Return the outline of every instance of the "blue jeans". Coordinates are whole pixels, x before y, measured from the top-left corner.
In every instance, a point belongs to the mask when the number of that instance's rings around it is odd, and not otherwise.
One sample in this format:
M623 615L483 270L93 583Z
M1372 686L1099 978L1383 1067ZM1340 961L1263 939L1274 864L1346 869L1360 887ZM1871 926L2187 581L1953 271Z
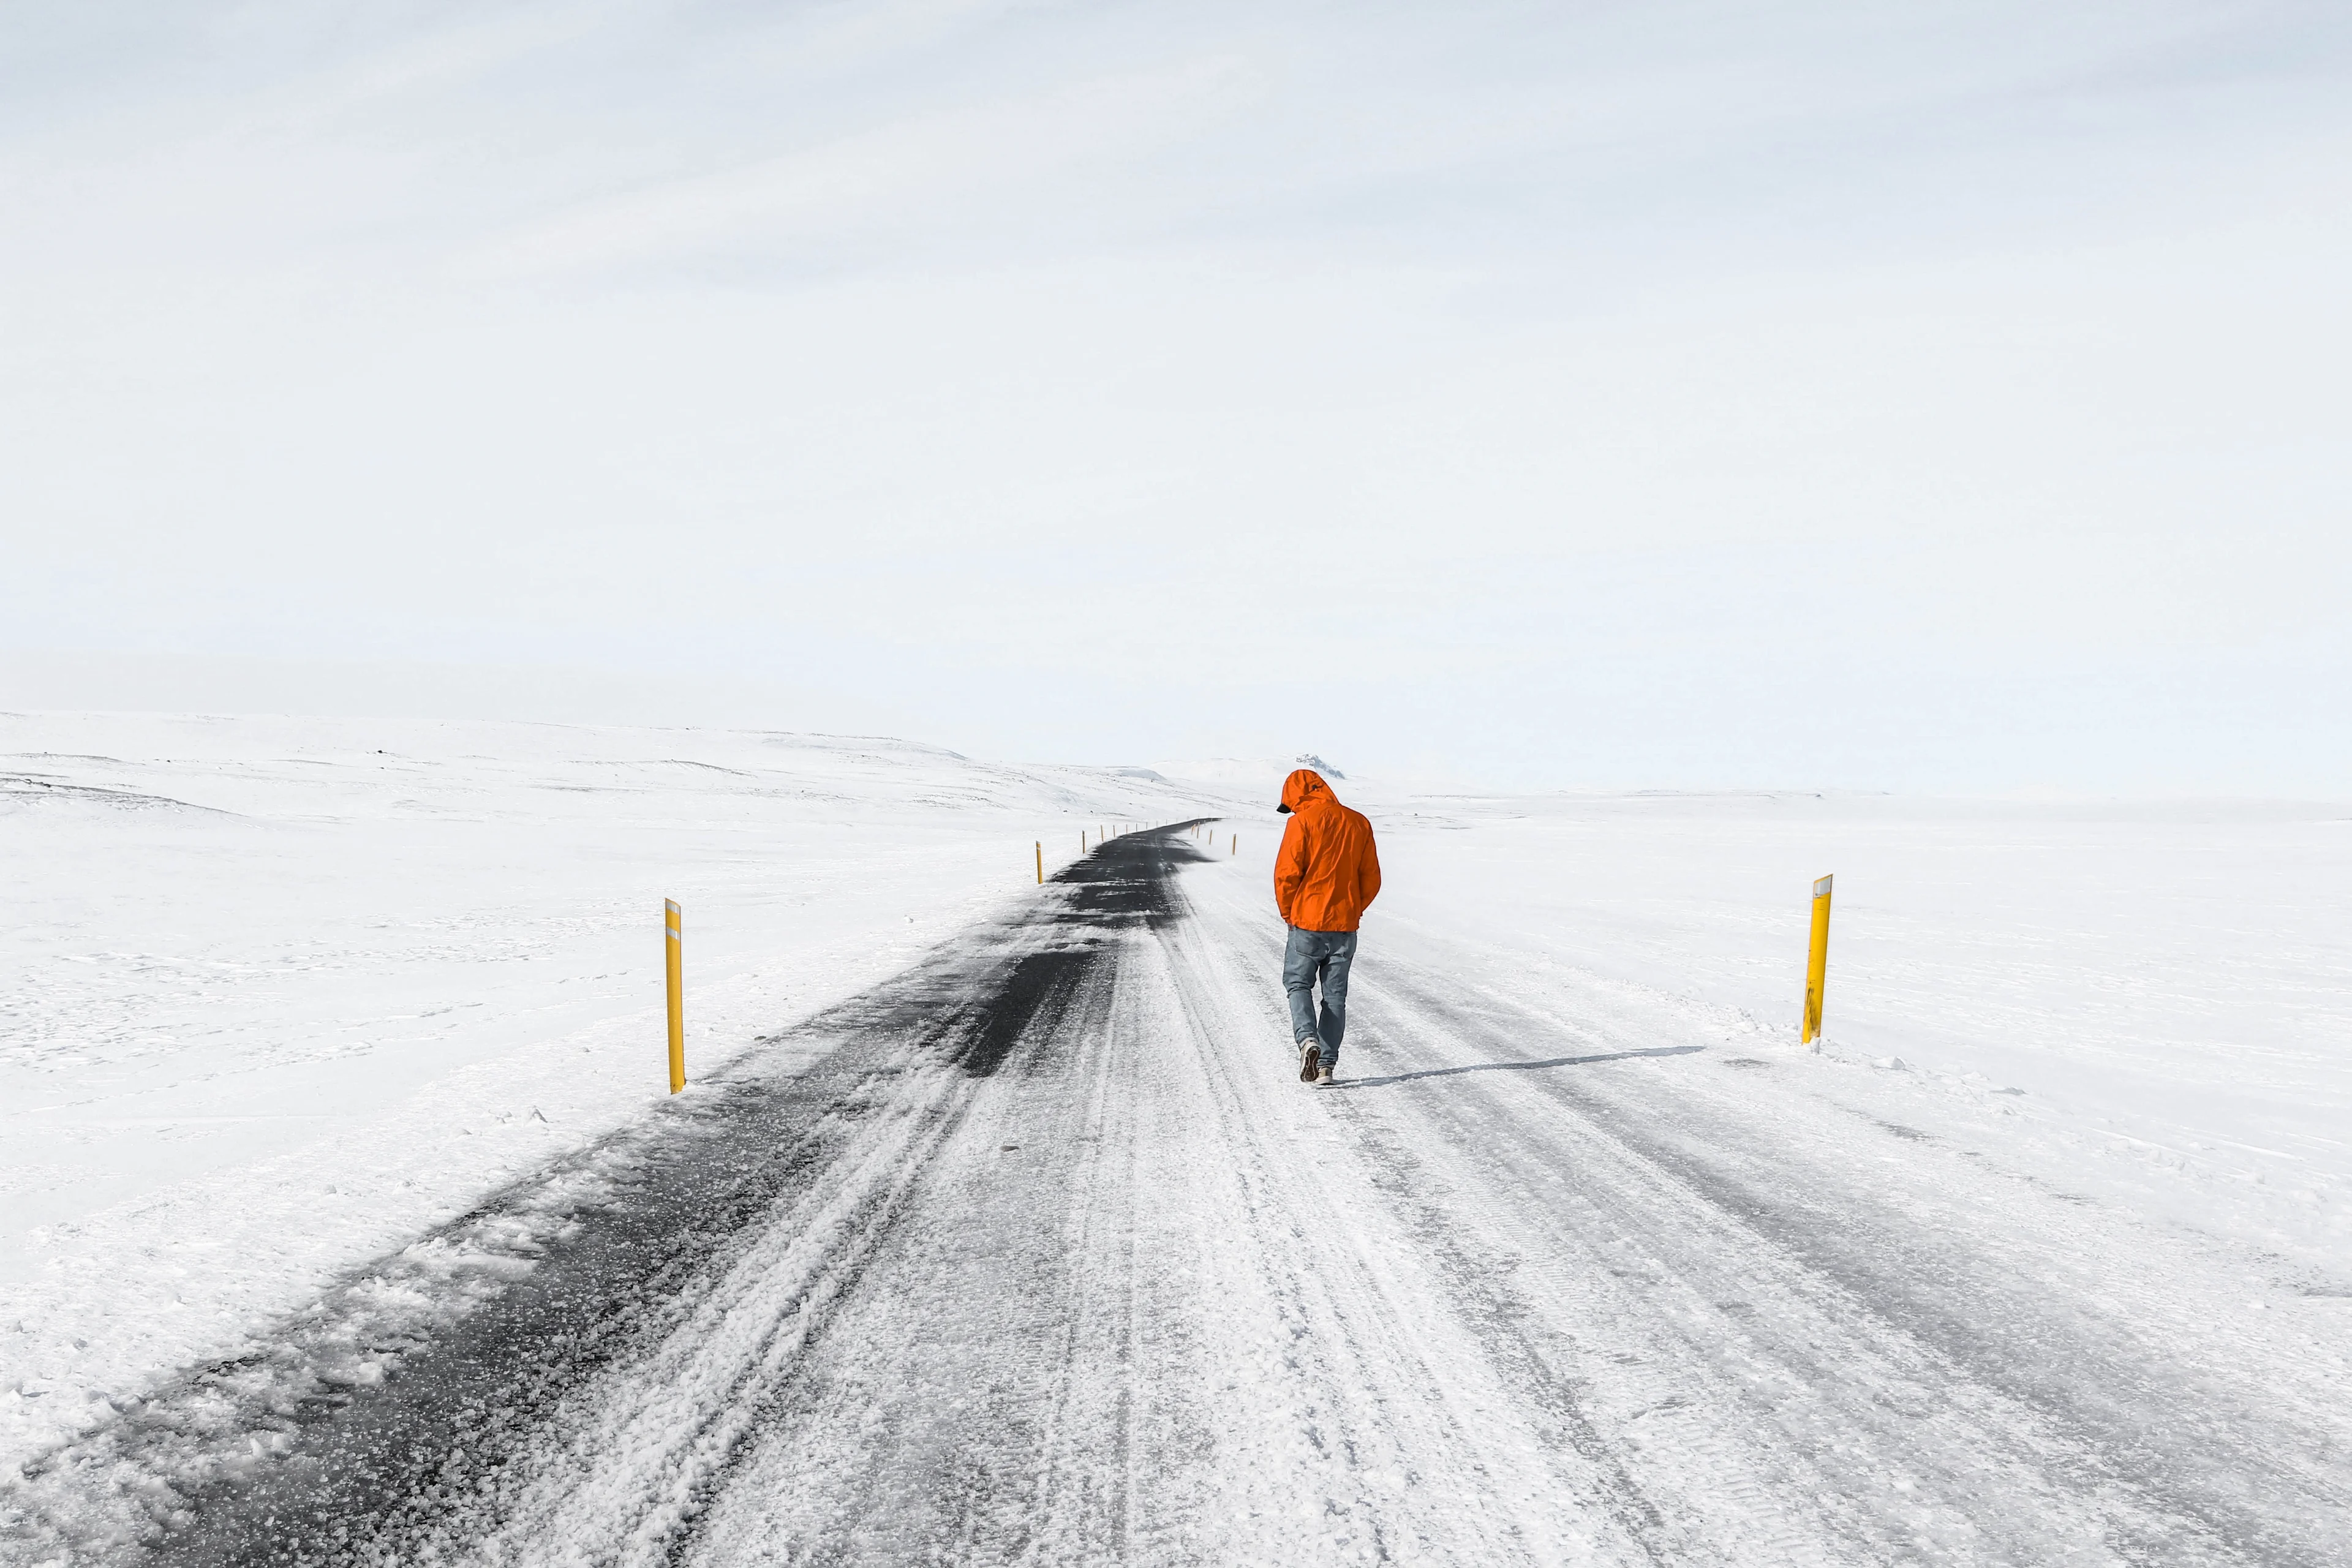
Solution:
M1328 1067L1337 1063L1345 1026L1345 1009L1349 970L1357 947L1357 931L1321 932L1290 927L1284 959L1284 979L1293 1022L1295 1044L1315 1035L1321 1042L1321 1061ZM1313 991L1319 981L1322 992L1319 1021Z

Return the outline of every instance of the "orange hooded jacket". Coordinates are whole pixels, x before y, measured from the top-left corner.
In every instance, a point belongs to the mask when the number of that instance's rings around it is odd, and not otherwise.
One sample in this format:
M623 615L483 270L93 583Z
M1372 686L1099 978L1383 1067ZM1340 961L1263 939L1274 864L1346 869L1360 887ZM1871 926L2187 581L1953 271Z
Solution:
M1339 804L1320 774L1302 768L1288 774L1282 791L1282 805L1291 816L1275 862L1275 891L1278 909L1289 925L1314 931L1353 931L1380 890L1381 879L1371 826L1362 815Z

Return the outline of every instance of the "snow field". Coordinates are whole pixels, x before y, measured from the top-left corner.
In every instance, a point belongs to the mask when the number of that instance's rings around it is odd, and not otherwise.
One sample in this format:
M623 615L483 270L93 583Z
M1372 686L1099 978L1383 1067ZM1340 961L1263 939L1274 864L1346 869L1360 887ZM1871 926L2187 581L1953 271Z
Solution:
M365 1347L450 1321L660 1131L659 898L687 905L690 1068L793 1074L830 1047L792 1023L967 937L1045 952L1028 843L1087 820L1216 815L1243 839L1179 878L1196 919L1135 929L1001 1074L836 1064L845 1098L822 1173L678 1300L684 1331L566 1400L492 1512L444 1543L504 1562L798 1559L1288 1562L2315 1563L2338 1560L2352 1387L2352 1269L2343 1216L2352 990L2342 808L2273 805L2103 806L1755 797L1408 796L1335 779L1380 828L1388 886L1367 927L1339 1091L1296 1084L1265 884L1281 763L1148 772L995 769L898 742L509 726L401 727L396 768L347 724L72 719L14 721L0 848L56 922L11 933L0 1061L10 1164L15 1271L0 1293L0 1463L101 1425L163 1371L241 1347L299 1344L304 1376L363 1383L387 1370ZM1810 881L1838 873L1823 1054L1795 1047ZM612 1134L528 1198L404 1253L404 1244L488 1191ZM266 1469L271 1436L222 1426L180 1462Z
M397 1248L493 1188L586 1143L663 1098L659 910L667 896L686 909L689 1076L889 973L992 910L1036 898L1032 840L1044 839L1048 871L1077 854L1081 825L1190 814L1193 797L1134 770L1002 768L892 740L551 726L86 715L0 716L0 864L26 911L0 942L0 1465L90 1428L163 1371L229 1351L362 1261Z
M1941 801L1783 795L1373 799L1388 883L1372 931L1454 942L1503 994L1533 994L1574 977L1668 998L1772 1051L1795 1047L1811 879L1836 872L1823 1054L1850 1068L1823 1079L1896 1121L1945 1118L2007 1142L2042 1181L2264 1252L2263 1277L2352 1298L2352 816L2346 805L2262 803L2107 804Z

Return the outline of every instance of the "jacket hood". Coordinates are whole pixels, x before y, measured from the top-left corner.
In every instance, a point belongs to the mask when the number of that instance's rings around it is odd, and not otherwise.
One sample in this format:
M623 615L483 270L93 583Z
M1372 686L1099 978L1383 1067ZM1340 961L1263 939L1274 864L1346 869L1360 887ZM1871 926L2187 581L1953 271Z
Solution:
M1309 769L1299 769L1291 773L1285 781L1278 813L1291 814L1307 802L1318 796L1337 803L1337 798L1320 774Z

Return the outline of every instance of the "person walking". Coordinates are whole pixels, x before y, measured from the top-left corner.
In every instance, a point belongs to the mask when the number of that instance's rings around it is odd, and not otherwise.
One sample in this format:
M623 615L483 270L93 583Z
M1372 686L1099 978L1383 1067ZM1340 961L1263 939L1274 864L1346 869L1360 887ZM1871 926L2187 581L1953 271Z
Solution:
M1330 1087L1343 1038L1347 992L1361 917L1381 888L1372 826L1364 816L1340 804L1323 777L1312 770L1298 769L1286 779L1278 811L1290 816L1274 866L1276 902L1288 928L1283 973L1303 1081ZM1314 992L1321 987L1319 1016Z

